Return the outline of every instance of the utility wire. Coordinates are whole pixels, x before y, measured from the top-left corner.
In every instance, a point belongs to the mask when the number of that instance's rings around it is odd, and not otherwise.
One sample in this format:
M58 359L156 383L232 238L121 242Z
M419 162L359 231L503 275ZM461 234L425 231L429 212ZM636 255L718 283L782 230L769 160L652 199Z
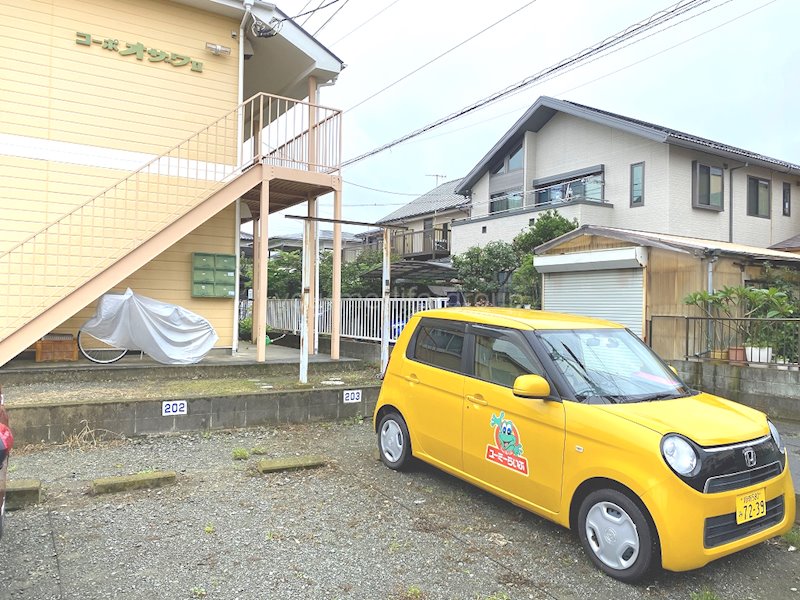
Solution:
M316 12L341 1L342 0L331 0L325 4L324 1L326 0L321 0L320 4L316 8L296 15L292 17L288 17L280 20L280 21L291 20L295 20L299 18L307 15L311 15ZM304 24L309 20L307 19L302 23Z
M438 60L479 36L533 4L538 0L530 0L530 1L498 20L452 47L403 76L367 97L363 99L342 113L346 113L351 111L379 95Z
M665 27L649 34L635 39L604 54L593 58L585 62L555 74L537 82L542 83L569 73L647 39L694 19L734 1L735 0L724 0L723 2ZM570 92L632 67L700 37L766 6L778 0L769 0L768 2L754 9L666 48L625 66L573 87L555 94L556 98ZM526 104L483 120L417 140L411 143L420 143L455 133L459 131L481 125L493 120L513 114L530 107L530 104ZM525 90L520 90L508 95L511 97L520 93Z
M335 45L343 40L362 27L367 24L401 0L395 0L389 4L367 19L343 36L338 39L331 44Z
M471 105L373 150L343 162L341 166L345 167L393 147L399 144L497 101L533 84L556 72L561 71L568 67L582 62L650 29L669 21L684 13L694 9L711 0L682 0L677 3L663 10L656 13L646 20L637 23L628 27L620 32L557 63L529 77Z
M344 0L343 4L340 5L337 9L313 34L315 38L325 26L345 7L350 0Z

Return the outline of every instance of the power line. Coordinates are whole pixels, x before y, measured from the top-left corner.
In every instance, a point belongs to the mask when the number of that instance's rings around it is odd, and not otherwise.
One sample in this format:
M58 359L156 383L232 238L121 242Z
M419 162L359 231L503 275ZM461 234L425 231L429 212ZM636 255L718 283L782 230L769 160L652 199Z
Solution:
M401 143L486 106L512 94L572 65L580 63L650 29L669 21L684 13L694 9L710 0L683 0L663 10L656 13L647 19L636 23L596 44L585 49L525 79L443 118L368 152L343 162L341 166L344 167L384 151Z
M343 0L331 0L325 4L324 1L326 0L321 0L321 3L316 8L296 15L292 17L287 17L283 19L280 19L280 21L291 20L295 20L299 18L307 15L311 15L316 12ZM307 18L303 23L303 26L308 20ZM307 2L306 6L309 4Z
M778 0L771 0L756 8L751 10L671 46L625 66L573 87L555 94L558 97L639 64L684 44L694 40L721 27L761 9ZM732 2L735 0L724 0L723 2L698 13L691 15L684 19L613 49L602 55L538 81L537 84L556 78L581 68L635 44L692 20ZM517 113L531 105L527 104L483 120L417 140L412 143L419 143L468 129L508 115ZM508 95L509 98L525 90L520 90Z
M531 0L527 3L486 27L430 60L403 76L367 97L360 101L343 112L347 112L351 111L379 95L443 57L479 36L533 4L538 0Z
M396 4L399 0L394 0L388 5L351 30L349 32L332 43L333 46L340 42L359 29L365 25Z
M337 9L313 34L314 37L316 37L324 27L328 25L333 18L346 6L349 0L344 0L343 4L340 5Z

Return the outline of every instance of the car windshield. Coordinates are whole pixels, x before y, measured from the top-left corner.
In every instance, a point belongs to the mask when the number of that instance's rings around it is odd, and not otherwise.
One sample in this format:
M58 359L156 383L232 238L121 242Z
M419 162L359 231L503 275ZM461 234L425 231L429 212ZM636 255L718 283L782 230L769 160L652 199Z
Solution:
M538 331L537 335L543 342L551 358L570 386L577 401L591 403L622 403L661 400L682 397L692 393L650 350L638 337L624 329L579 330Z

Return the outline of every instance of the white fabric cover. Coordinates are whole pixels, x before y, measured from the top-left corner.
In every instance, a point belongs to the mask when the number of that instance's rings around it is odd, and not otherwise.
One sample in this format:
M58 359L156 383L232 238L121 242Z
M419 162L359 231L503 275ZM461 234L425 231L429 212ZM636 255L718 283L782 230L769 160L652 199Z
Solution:
M105 294L98 303L96 313L81 329L110 345L131 350L141 350L158 362L166 364L189 364L198 362L216 343L218 336L210 323L204 318L183 308L136 294L130 288L123 294Z

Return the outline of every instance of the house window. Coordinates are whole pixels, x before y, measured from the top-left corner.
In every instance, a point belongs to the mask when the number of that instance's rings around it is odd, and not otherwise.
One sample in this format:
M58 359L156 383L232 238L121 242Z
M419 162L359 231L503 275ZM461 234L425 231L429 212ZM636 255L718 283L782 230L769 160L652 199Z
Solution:
M523 166L523 149L522 142L512 149L510 153L503 158L500 162L493 166L490 170L491 175L495 175L502 174L517 170L521 170Z
M783 216L790 216L791 212L791 184L784 181L783 185L782 208L783 206L782 212Z
M508 162L508 172L512 171L522 169L523 165L523 159L522 144L519 144L510 154Z
M750 176L748 179L747 204L747 215L765 218L770 218L770 184L769 180Z
M521 190L516 190L490 195L490 205L489 210L490 214L500 212L517 209L523 207L523 194Z
M563 181L535 189L535 205L551 204L574 200L587 200L599 202L603 200L603 173L595 173L580 178Z
M692 203L692 207L719 211L723 211L723 169L719 167L704 165L696 161L692 161L693 170Z
M630 179L630 206L641 206L644 202L644 162L631 164Z

